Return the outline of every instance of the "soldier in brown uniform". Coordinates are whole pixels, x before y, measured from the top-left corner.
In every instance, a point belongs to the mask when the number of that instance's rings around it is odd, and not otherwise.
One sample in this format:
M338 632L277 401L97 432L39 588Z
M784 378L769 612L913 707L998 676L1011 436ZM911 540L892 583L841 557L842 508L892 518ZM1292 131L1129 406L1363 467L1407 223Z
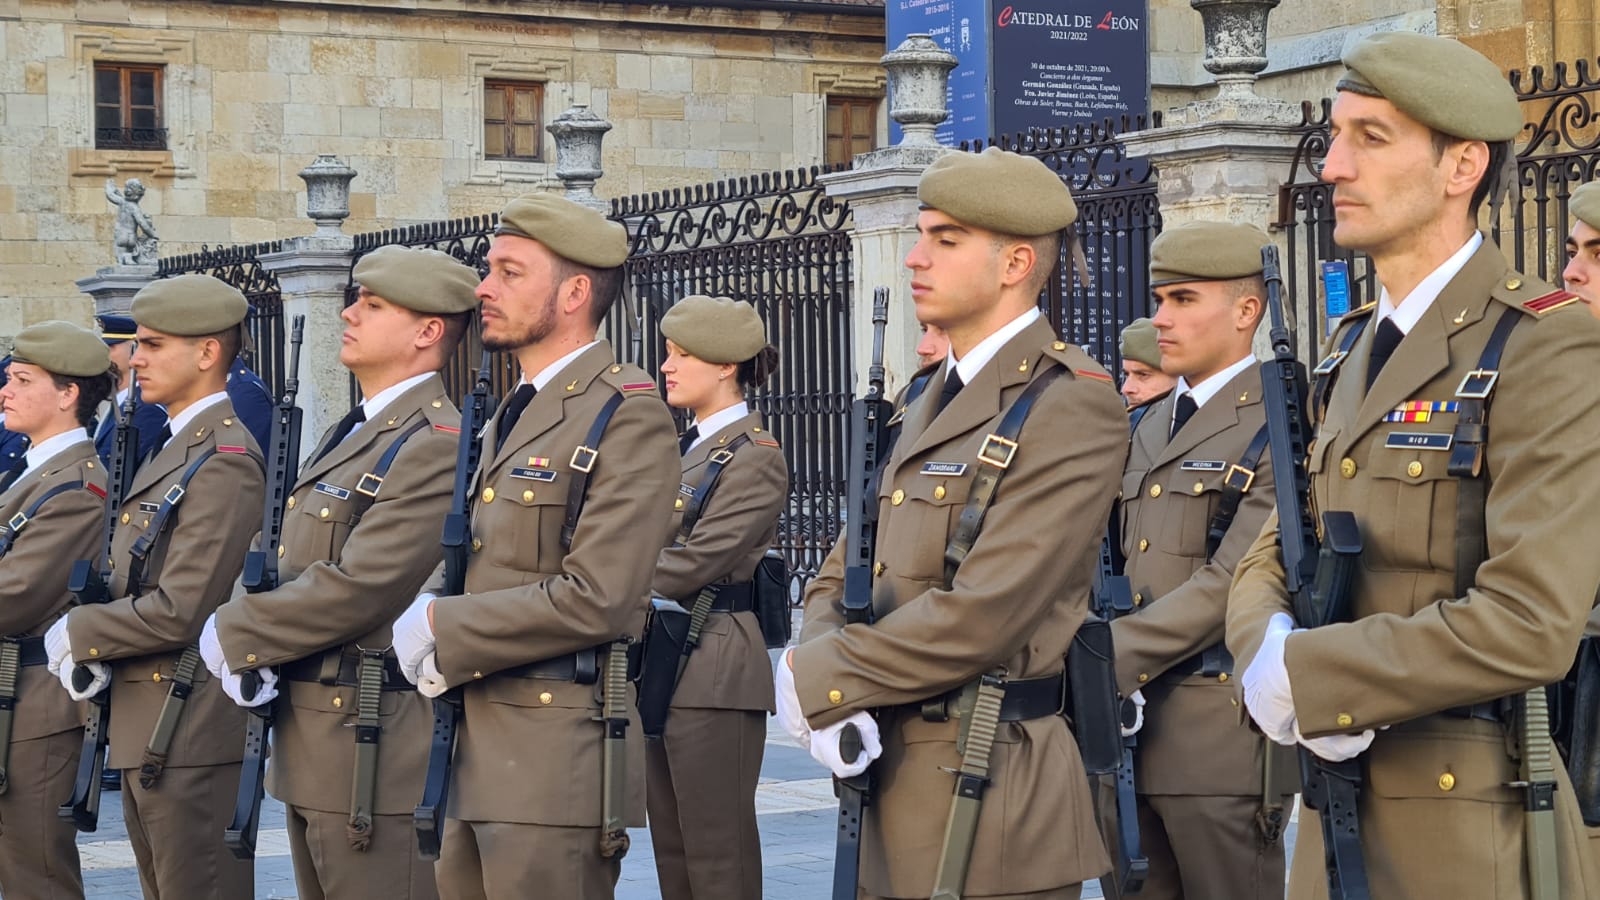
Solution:
M8 685L0 672L0 696L15 699L0 749L5 784L0 796L0 892L10 897L65 900L84 897L74 823L55 815L55 807L71 794L81 748L83 709L63 694L47 670L42 634L70 605L74 596L66 589L71 560L93 558L102 549L108 480L86 429L97 407L115 389L116 375L104 344L92 331L54 320L28 327L17 334L7 383L0 391L7 427L30 438L24 469L0 479L0 568L0 642L17 655L19 668Z
M490 272L478 288L486 347L515 353L523 376L486 428L473 490L471 557L463 596L442 596L442 567L394 627L395 650L403 671L430 697L452 687L464 688L464 722L457 739L450 802L436 874L443 898L610 897L620 873L621 850L603 834L601 684L596 682L621 640L642 632L658 548L667 545L679 473L674 425L649 376L634 366L617 363L608 344L595 340L596 327L619 294L627 244L624 229L594 211L549 194L513 200L503 212L489 256ZM643 825L643 742L630 698L626 782L613 788L627 800L627 825ZM563 537L570 487L587 481L586 501L569 541Z
M754 608L754 572L772 544L787 494L787 466L778 443L744 400L745 392L761 385L776 367L777 351L767 344L763 322L749 303L692 295L675 304L660 322L669 352L661 367L669 405L694 412L695 422L681 437L682 476L676 508L687 509L714 469L716 478L686 533L679 513L673 543L661 551L652 585L654 593L691 609L704 588L715 587L717 598L673 695L663 739L647 743L647 809L662 898L669 900L759 900L762 894L761 854L754 804L766 736L766 715L774 708L771 666Z
M1177 378L1170 394L1148 406L1134 430L1123 480L1119 532L1136 611L1112 624L1119 691L1144 707L1135 768L1140 836L1151 868L1140 897L1203 900L1283 897L1284 855L1281 842L1267 843L1256 821L1262 805L1263 740L1240 722L1232 659L1222 644L1227 597L1235 564L1255 539L1274 506L1273 481L1266 446L1260 372L1250 344L1264 308L1260 248L1269 238L1253 226L1200 222L1165 230L1151 245L1151 284L1159 308L1153 317L1163 371Z
M399 900L436 897L433 867L417 855L411 814L421 791L433 716L428 703L400 674L392 654L383 654L382 690L377 709L360 709L359 664L363 651L381 652L391 644L390 626L440 561L440 524L448 508L460 416L437 372L457 346L475 306L476 272L440 251L387 246L361 257L352 274L361 287L356 300L341 314L347 325L339 358L356 378L364 399L320 441L299 473L286 504L278 589L236 595L215 613L200 644L208 666L237 700L240 672L258 669L283 692L273 728L269 790L286 804L290 846L300 898L379 896ZM362 716L380 723L376 770L357 775L355 728ZM363 776L374 790L369 827L356 828L352 785ZM274 692L263 688L246 706L266 702Z
M1549 752L1547 738L1526 749L1517 698L1564 675L1572 660L1600 579L1600 558L1592 551L1592 511L1600 507L1600 386L1579 360L1600 359L1600 327L1573 296L1509 269L1503 254L1476 230L1476 212L1523 121L1516 97L1498 69L1479 53L1447 39L1392 32L1364 39L1346 53L1323 178L1333 185L1337 244L1370 254L1382 293L1376 305L1348 314L1330 339L1330 358L1319 368L1336 380L1315 392L1320 419L1308 459L1314 510L1352 512L1363 542L1354 577L1351 622L1294 631L1273 518L1239 565L1229 604L1226 642L1238 660L1248 713L1268 737L1332 760L1358 758L1364 781L1358 801L1360 843L1372 897L1530 897L1530 876L1521 761ZM1582 845L1582 825L1565 772L1555 765L1553 827L1562 898L1600 897L1596 856ZM1318 814L1303 811L1290 879L1291 898L1327 896ZM1473 424L1488 397L1485 424Z
M260 451L233 411L224 389L248 306L239 291L208 275L187 275L154 282L135 295L132 308L140 342L131 361L146 402L163 404L170 417L166 432L134 476L113 543L112 602L75 608L46 635L52 664L77 700L111 687L110 767L123 770L123 812L146 897L232 899L251 895L252 863L234 858L219 838L230 819L239 778L245 716L204 669L194 645L208 616L227 599L261 519L264 479ZM151 747L170 689L188 679L193 686L166 747ZM78 693L69 680L75 662L87 666L96 677L86 691Z
M1008 679L964 893L976 897L1077 898L1083 881L1106 872L1110 863L1096 831L1088 782L1072 735L1060 714L1064 655L1086 611L1098 548L1122 468L1127 420L1109 374L1079 349L1059 340L1037 310L1036 297L1060 258L1060 233L1076 218L1076 207L1060 179L1039 161L991 148L982 154L949 153L926 171L920 183L919 241L907 257L918 318L944 328L952 346L943 374L904 413L902 432L881 474L873 595L874 624L845 624L841 599L844 548L837 545L808 591L802 641L777 664L779 716L788 730L840 776L860 772L882 742L874 770L878 788L865 812L861 849L861 887L866 897L923 898L931 894L954 789L962 719L938 715L937 700L953 703L976 678L1003 671ZM944 553L980 470L1009 463L969 554L948 579ZM991 436L1029 384L1051 377L1017 436L1013 454ZM840 734L847 724L860 728L866 749L856 760L841 759Z

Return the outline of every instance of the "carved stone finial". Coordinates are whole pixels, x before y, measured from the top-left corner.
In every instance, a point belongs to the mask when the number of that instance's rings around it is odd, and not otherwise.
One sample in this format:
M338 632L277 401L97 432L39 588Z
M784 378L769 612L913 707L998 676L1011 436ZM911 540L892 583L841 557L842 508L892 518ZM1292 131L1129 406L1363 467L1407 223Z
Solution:
M563 183L568 200L603 211L609 211L609 205L594 195L593 187L603 175L602 158L602 145L605 134L613 128L613 124L598 116L584 104L575 104L557 116L546 129L554 139L556 150L556 175Z
M935 134L935 127L951 115L947 105L948 75L958 64L957 58L945 50L927 34L911 34L894 50L884 55L880 62L888 72L889 116L903 127L899 147L939 147Z
M1190 5L1201 15L1204 24L1205 52L1204 68L1215 76L1219 89L1217 99L1237 101L1257 98L1253 88L1259 73L1267 67L1266 45L1268 16L1281 0L1191 0Z
M307 187L307 216L317 224L316 237L339 237L342 233L342 224L349 214L350 183L358 173L332 154L319 154L313 163L299 173Z

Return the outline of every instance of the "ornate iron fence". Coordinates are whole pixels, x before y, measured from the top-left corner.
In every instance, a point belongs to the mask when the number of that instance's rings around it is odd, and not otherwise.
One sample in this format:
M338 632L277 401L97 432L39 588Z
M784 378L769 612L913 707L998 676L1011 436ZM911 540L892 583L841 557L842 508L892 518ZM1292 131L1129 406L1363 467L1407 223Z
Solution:
M847 204L831 199L816 179L824 170L814 167L613 200L612 217L628 225L633 244L626 268L628 288L643 325L631 336L619 316L607 320L607 331L620 353L633 342L636 362L653 373L665 354L659 319L686 294L728 296L754 303L767 326L769 339L780 352L780 366L768 383L753 393L752 401L781 440L790 472L789 502L779 524L777 547L787 558L794 588L799 591L817 573L843 522L847 463L846 423L853 393L850 329L851 279L850 211Z
M277 276L260 265L260 254L281 251L282 241L253 244L211 247L203 245L200 251L158 259L157 279L195 273L211 275L240 290L251 304L251 311L245 323L249 339L240 352L244 362L256 371L276 397L281 395L284 387L286 339L282 299Z
M1070 188L1080 210L1075 229L1090 271L1087 285L1074 279L1070 248L1064 248L1056 274L1039 300L1062 339L1081 345L1115 372L1120 370L1119 335L1129 321L1150 314L1152 301L1148 278L1149 246L1161 228L1155 168L1148 160L1128 157L1117 135L1160 125L1159 113L1149 123L1144 118L1112 120L999 137L960 145L965 150L977 152L991 145L1038 158L1055 170Z
M1508 77L1522 102L1526 123L1515 143L1515 174L1499 207L1484 210L1486 228L1516 269L1554 283L1559 281L1569 223L1567 207L1572 189L1600 175L1600 66L1579 60L1574 66L1559 62L1550 72L1536 66L1527 74L1513 70ZM1298 309L1315 308L1322 262L1341 258L1350 265L1351 305L1358 305L1376 299L1381 291L1366 256L1339 249L1333 242L1332 186L1317 179L1328 147L1328 122L1332 100L1324 99L1318 104L1302 103L1302 134L1287 181L1280 188L1277 226L1285 230L1289 251L1284 273L1288 293ZM1300 328L1302 358L1311 359L1322 341L1323 316L1314 313L1310 327Z

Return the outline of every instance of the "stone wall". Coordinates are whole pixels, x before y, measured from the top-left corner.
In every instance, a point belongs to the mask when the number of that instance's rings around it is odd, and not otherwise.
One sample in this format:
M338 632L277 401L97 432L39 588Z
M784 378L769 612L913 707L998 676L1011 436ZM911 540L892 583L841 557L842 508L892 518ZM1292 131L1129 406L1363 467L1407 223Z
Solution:
M882 16L761 11L566 0L536 4L483 0L443 0L220 3L191 0L0 0L0 300L0 336L47 316L87 319L89 306L72 282L109 263L113 213L104 196L104 179L139 177L149 189L142 206L153 218L166 256L216 244L254 242L308 233L303 185L296 173L320 153L335 153L356 168L347 233L491 211L519 193L555 186L553 146L545 134L545 162L501 162L482 158L482 86L485 78L544 81L544 122L582 102L617 126L606 138L601 196L608 197L821 162L826 97L829 93L883 95ZM167 152L93 150L91 71L96 60L164 63Z

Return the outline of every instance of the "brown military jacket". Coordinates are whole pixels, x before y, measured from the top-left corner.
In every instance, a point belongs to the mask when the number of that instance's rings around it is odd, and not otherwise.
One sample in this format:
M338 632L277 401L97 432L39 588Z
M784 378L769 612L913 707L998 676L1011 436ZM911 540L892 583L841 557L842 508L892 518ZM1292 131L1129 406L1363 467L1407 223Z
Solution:
M437 662L448 685L464 685L465 723L458 735L449 816L466 820L592 827L601 824L601 687L495 673L532 662L559 657L642 632L658 548L667 544L680 472L675 427L649 376L635 366L614 363L610 346L602 341L568 364L527 406L499 452L495 452L497 415L485 430L483 460L475 477L472 528L475 549L466 572L466 595L440 597L434 605ZM560 541L573 457L606 401L620 392L625 398L601 438L582 517L568 552ZM630 826L643 825L643 741L630 697L627 794ZM442 565L425 590L442 591Z
M652 587L657 595L679 601L688 609L706 584L747 582L776 537L777 520L787 498L787 466L777 441L762 427L760 414L753 412L708 437L682 458L682 480L678 491L684 502L701 484L711 455L742 433L749 438L723 469L715 488L684 547L667 546L660 554ZM672 700L673 707L760 710L773 711L774 693L771 665L756 616L751 611L732 614L714 614L707 620L699 645L693 652ZM676 510L671 523L675 536L683 514Z
M103 550L107 476L92 442L84 439L65 448L36 469L31 469L0 495L0 524L32 508L39 498L63 483L82 483L82 488L69 490L48 499L18 533L10 551L0 561L0 634L15 636L41 636L74 601L67 588L68 576L74 560L94 560ZM11 739L29 740L82 727L84 719L83 706L70 700L55 677L42 665L19 669Z
M804 629L792 659L798 698L812 728L822 728L860 710L879 710L884 751L874 765L879 785L864 824L861 884L869 894L904 897L930 894L954 787L959 721L925 722L917 707L1003 665L1011 678L1030 679L1059 673L1073 635L1084 618L1101 537L1122 470L1127 434L1126 414L1106 372L1078 348L1064 344L1041 319L1007 342L936 418L939 385L933 383L908 409L880 485L872 625L845 625L842 607L843 543L837 544L807 592ZM966 889L973 896L1041 891L1081 882L1107 872L1110 864L1095 827L1088 782L1073 738L1063 718L1052 716L999 726ZM1026 385L1047 368L1066 369L1036 402L978 539L948 588L944 584L943 553L974 481L979 447Z
M1118 619L1113 626L1117 681L1124 696L1141 689L1147 702L1144 727L1139 734L1137 785L1142 794L1260 795L1263 740L1241 724L1233 671L1207 677L1168 671L1222 640L1228 592L1234 566L1258 535L1274 504L1274 487L1269 456L1263 451L1252 483L1214 557L1206 559L1207 528L1221 501L1223 481L1265 423L1259 369L1253 366L1234 377L1197 410L1171 443L1168 438L1175 398L1170 395L1154 402L1134 431L1122 484L1121 521L1122 550L1136 603L1135 614Z
M112 602L75 608L69 615L68 633L75 658L112 663L109 767L138 768L170 686L170 678L183 648L196 642L208 616L230 596L252 538L260 529L265 480L260 451L226 399L200 413L134 476L113 541ZM167 767L214 765L241 760L245 712L224 694L201 663L171 746ZM211 448L217 451L200 466L163 536L151 547L141 586L126 583L131 546L152 522L163 497L194 461Z
M382 650L391 644L391 626L441 560L441 523L449 507L460 417L436 374L401 394L325 456L320 455L333 430L329 430L293 485L283 528L279 589L253 595L236 588L232 601L217 610L217 633L231 669L238 671L287 662L346 645ZM315 681L283 681L273 732L269 787L274 797L298 807L338 813L350 809L357 694L355 686L324 685ZM431 703L416 691L385 691L382 695L376 814L409 814L421 795L432 726ZM404 441L373 500L358 492L357 487L395 442L419 425Z
M1292 634L1284 653L1300 729L1309 736L1382 728L1361 760L1365 781L1359 825L1374 897L1526 897L1522 793L1506 785L1519 777L1502 724L1440 715L1440 711L1513 695L1561 678L1570 666L1600 579L1591 526L1600 496L1600 382L1574 361L1600 358L1600 325L1578 304L1539 315L1524 304L1553 292L1551 287L1510 270L1498 249L1486 240L1399 345L1369 392L1363 389L1374 327L1369 321L1344 362L1308 460L1316 509L1353 511L1364 541L1353 594L1354 621ZM1450 402L1507 309L1523 317L1506 345L1488 416L1487 556L1466 596L1457 596L1454 581L1458 481L1447 473L1448 452L1417 449L1418 435L1451 436L1460 413L1434 410L1426 422L1385 422L1389 413L1408 401ZM1288 610L1274 515L1238 567L1228 610L1227 637L1242 672L1257 651L1271 613ZM1557 814L1564 897L1600 897L1594 855L1580 847L1582 826L1558 760ZM1320 833L1315 814L1303 812L1291 879L1292 898L1325 896ZM1342 329L1368 318L1352 314Z

